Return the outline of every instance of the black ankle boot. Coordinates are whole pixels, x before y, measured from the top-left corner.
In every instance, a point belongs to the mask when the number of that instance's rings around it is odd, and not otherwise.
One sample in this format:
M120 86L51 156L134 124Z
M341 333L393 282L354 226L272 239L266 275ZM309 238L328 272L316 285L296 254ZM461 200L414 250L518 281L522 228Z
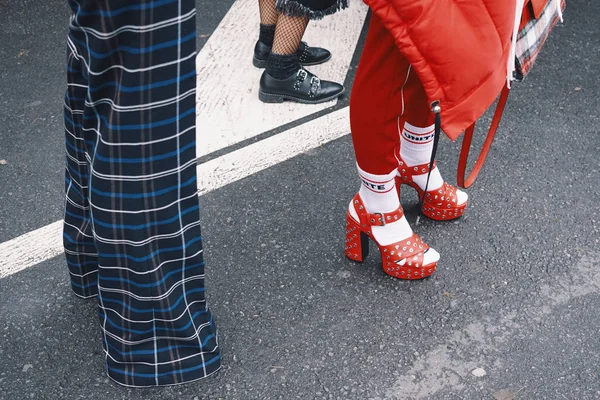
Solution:
M324 63L330 59L332 55L328 50L321 48L308 46L305 42L301 42L296 53L301 64L304 66L316 65ZM258 40L256 43L254 50L253 65L258 68L266 68L267 60L272 47Z
M266 103L281 103L286 100L309 104L316 104L325 102L336 98L343 94L345 90L343 86L337 83L328 81L322 81L313 74L301 67L297 72L288 78L280 79L274 78L265 71L263 73L260 80L259 99Z

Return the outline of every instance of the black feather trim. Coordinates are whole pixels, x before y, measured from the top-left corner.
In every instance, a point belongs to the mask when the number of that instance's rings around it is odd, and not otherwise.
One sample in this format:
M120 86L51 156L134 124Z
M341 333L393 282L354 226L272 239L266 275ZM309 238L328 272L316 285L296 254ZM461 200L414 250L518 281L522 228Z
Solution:
M306 17L312 20L318 20L335 13L340 10L344 9L348 7L349 0L334 0L328 1L333 4L322 9L314 9L302 3L302 0L277 0L276 5L278 11L285 15L293 17Z

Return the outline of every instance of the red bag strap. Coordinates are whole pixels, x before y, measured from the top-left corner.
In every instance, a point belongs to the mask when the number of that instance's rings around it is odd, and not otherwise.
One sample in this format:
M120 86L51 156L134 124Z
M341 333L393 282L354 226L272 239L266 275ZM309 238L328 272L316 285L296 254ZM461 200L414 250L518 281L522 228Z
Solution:
M475 181L486 159L494 138L501 119L510 90L506 85L502 91L496 108L495 113L486 138L476 162L472 170L467 177L466 172L466 168L472 139L475 128L475 122L465 131L462 146L459 158L457 174L457 184L463 188L469 188Z

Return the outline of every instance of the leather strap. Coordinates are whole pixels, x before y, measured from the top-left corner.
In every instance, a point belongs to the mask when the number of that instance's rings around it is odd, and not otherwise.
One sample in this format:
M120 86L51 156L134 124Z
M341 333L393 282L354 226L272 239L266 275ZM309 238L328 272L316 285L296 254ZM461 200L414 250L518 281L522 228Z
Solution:
M355 209L359 217L361 223L364 227L379 226L384 226L388 223L396 222L402 218L404 214L403 208L401 206L397 209L391 212L385 213L368 213L360 196L358 194L354 197L353 201Z
M487 157L504 111L505 106L510 90L506 85L502 91L486 138L476 162L472 170L467 177L466 172L466 168L472 139L475 128L475 123L468 128L465 133L459 158L457 174L457 185L463 188L469 188L475 181Z
M422 175L429 172L430 163L429 162L422 164L414 166L409 166L411 167L405 165L404 161L400 161L398 170L401 170L400 176L404 179L402 180L407 180L411 179L415 175ZM434 161L432 170L437 167L437 163L438 162Z

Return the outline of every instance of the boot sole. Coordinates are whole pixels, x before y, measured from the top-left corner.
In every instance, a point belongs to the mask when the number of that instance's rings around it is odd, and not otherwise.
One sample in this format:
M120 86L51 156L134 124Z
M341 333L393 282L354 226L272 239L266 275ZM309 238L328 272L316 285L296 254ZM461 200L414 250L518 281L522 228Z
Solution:
M259 59L254 56L252 61L254 66L254 67L262 69L266 68L267 64L267 60L263 60Z
M254 56L252 62L255 68L263 69L266 68L267 64L267 60L259 59ZM328 58L318 62L307 63L303 63L300 65L305 66L312 66L322 64L330 60L332 56L330 55Z
M305 104L318 104L333 100L339 97L345 92L345 88L342 91L336 94L323 99L315 100L308 100L292 96L279 94L274 94L266 93L259 89L259 100L265 103L282 103L286 100Z

